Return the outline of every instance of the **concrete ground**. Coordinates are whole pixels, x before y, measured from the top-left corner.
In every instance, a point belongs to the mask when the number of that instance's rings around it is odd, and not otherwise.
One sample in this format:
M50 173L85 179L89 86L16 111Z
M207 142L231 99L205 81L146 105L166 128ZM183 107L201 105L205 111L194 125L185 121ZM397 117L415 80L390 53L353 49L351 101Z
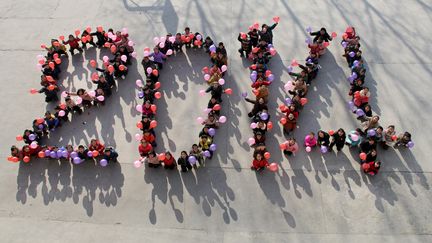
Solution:
M263 242L431 242L432 167L428 142L432 116L430 80L432 67L430 43L432 2L428 0L376 1L303 0L299 1L203 1L191 0L53 1L0 0L0 27L3 36L0 40L1 109L0 188L0 242L11 242ZM100 25L117 29L128 27L131 39L137 43L138 59L142 58L142 48L151 44L153 37L183 29L187 25L226 44L229 56L229 72L225 80L235 93L224 100L222 112L229 120L217 133L218 152L206 167L192 173L134 168L132 162L137 158L136 123L140 118L134 107L140 101L136 97L135 80L142 77L143 71L139 62L134 62L126 80L119 81L118 89L101 109L93 109L64 126L49 140L52 144L85 143L95 136L120 151L119 164L103 168L87 164L73 167L68 163L43 160L21 165L8 162L9 146L15 142L15 136L31 125L32 118L41 116L47 107L41 95L29 95L28 90L39 86L39 73L35 66L40 44L49 42L50 38L68 34L88 26ZM362 48L368 71L366 82L371 89L373 110L382 117L382 125L394 124L399 132L407 130L412 133L416 146L411 150L392 150L378 152L383 164L380 174L372 178L360 173L355 150L344 149L342 153L321 155L317 152L309 154L301 152L295 157L285 158L277 147L284 139L275 109L284 98L283 84L290 79L286 69L292 59L304 60L307 52L305 28L326 26L328 30L340 33L349 24L354 25L362 38ZM274 31L277 54L270 66L277 78L271 87L270 108L275 127L268 137L272 161L282 164L278 173L265 172L257 174L249 169L252 151L247 147L247 140L251 135L247 113L252 106L243 101L239 94L250 89L248 62L240 59L236 51L239 46L237 35L255 21L270 23L275 14L281 17L280 25ZM201 115L208 99L199 96L197 92L205 87L200 69L209 63L205 55L190 50L184 55L171 58L161 74L163 98L158 101L158 152L165 148L177 155L196 141L199 128L194 119ZM358 126L358 121L347 111L348 69L342 57L342 49L336 40L320 62L322 69L308 96L309 102L302 112L295 138L301 139L311 130L344 128L348 130ZM75 90L79 87L91 87L88 60L96 58L100 61L104 54L91 49L64 62L63 90Z

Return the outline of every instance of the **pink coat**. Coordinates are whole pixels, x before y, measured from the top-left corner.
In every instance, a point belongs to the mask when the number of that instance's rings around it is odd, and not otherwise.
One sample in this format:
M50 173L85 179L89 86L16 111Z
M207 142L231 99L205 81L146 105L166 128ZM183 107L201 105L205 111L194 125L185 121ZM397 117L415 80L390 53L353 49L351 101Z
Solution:
M313 147L316 146L317 142L317 140L315 136L312 139L310 135L308 135L305 137L305 141L304 142L305 146L309 147Z

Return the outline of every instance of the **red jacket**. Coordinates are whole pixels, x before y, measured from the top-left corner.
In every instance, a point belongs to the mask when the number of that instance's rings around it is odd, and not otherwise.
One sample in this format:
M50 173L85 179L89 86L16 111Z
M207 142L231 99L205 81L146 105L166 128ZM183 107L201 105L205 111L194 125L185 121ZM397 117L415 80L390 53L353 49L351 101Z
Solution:
M254 158L252 165L252 166L254 169L258 169L263 168L269 165L267 160L263 159L259 161L255 159Z
M251 87L256 89L260 87L262 85L268 86L272 83L268 81L257 81L251 85Z
M362 168L365 174L366 173L367 173L371 175L376 175L378 172L380 168L375 166L375 162L373 161L371 162L367 162L362 164Z
M69 40L65 42L63 42L65 45L68 44L70 45L70 48L78 48L79 46L79 39L77 38L73 38L75 39L71 41Z
M153 143L155 140L155 136L151 134L147 136L145 135L143 135L143 139L147 142L149 143Z
M97 141L95 146L90 145L88 149L91 151L97 150L95 151L97 151L101 154L103 154L105 147L105 146L98 141Z
M164 165L166 166L170 166L174 164L175 164L175 160L174 157L170 156L172 157L169 159L165 158L163 161Z
M38 152L42 150L41 146L38 145L35 149L34 149L29 146L29 151L25 152L27 151L22 150L22 153L23 157L26 156L30 156L28 157L34 156L38 154Z
M286 118L288 118L289 114L293 113L291 114L293 114L295 119L297 119L299 115L299 112L297 111L292 111L288 108L286 108L280 111L283 113L286 113Z
M139 150L139 152L141 156L147 156L149 152L151 152L153 148L152 149L152 145L148 143L147 146L144 147L141 143L138 148Z

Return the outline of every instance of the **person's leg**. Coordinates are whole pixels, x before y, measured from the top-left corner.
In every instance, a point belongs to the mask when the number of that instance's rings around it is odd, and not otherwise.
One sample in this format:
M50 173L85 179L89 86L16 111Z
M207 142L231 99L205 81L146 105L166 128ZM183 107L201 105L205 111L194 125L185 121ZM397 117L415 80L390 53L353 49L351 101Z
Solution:
M238 49L239 54L240 52L240 57L244 57L243 50L241 47L240 49Z

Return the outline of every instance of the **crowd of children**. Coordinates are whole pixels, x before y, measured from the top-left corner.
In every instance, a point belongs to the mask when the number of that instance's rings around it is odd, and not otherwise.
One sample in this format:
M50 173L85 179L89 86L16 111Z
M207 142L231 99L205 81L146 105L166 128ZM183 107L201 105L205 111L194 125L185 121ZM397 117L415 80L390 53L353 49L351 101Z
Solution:
M252 99L247 98L247 92L241 93L246 101L253 104L253 109L247 114L252 122L250 126L253 131L254 136L248 139L248 144L254 148L253 159L251 169L257 171L261 171L268 167L271 170L277 170L277 163L269 164L270 153L266 150L266 132L272 129L273 125L270 119L267 106L269 94L268 86L273 82L274 76L268 66L271 57L275 55L276 51L273 45L273 32L279 21L279 17L273 17L274 24L270 26L266 24L260 26L259 23L255 23L249 27L249 33L239 33L238 40L241 44L239 51L241 57L247 58L254 63L250 67L251 72L250 77L252 82L251 86L255 97Z
M307 102L308 101L306 97L308 90L312 82L316 77L320 68L318 62L320 57L324 55L329 44L337 35L335 32L328 34L326 28L322 27L319 31L313 32L309 26L306 31L312 36L314 36L313 41L309 36L306 40L309 50L309 54L305 60L306 61L304 65L299 64L295 59L291 62L291 66L288 67L289 75L295 79L293 81L289 81L284 86L284 90L290 95L285 100L285 104L279 105L279 109L284 115L280 120L285 134L290 135L296 127L300 111ZM280 145L281 150L288 156L296 153L300 149L296 140L292 137ZM317 143L313 133L312 133L306 137L305 144L307 147L306 151L310 152L311 148ZM343 129L336 134L337 138L335 138L330 147L330 141L326 142L327 147L331 148L336 144L337 150L341 149L338 134L343 133ZM292 70L296 65L302 70L297 73Z
M379 145L385 150L392 146L396 147L401 146L412 148L414 144L411 139L411 135L408 131L396 136L395 125L390 125L384 128L379 124L380 117L373 114L369 101L370 93L368 88L364 86L366 70L361 57L360 45L359 41L360 37L356 35L354 27L348 27L342 37L342 45L345 49L344 55L352 72L348 80L351 84L351 88L348 94L353 98L349 103L349 107L361 122L361 127L346 134L343 128L340 128L336 131L332 130L328 131L319 130L316 134L312 132L307 135L304 140L304 145L306 148L306 152L311 152L314 147L318 147L323 154L333 150L334 146L340 151L346 145L351 148L358 147L361 167L364 172L371 175L377 174L382 163L377 159L377 146ZM318 32L309 33L315 37L312 44L310 39L307 40L310 51L310 56L306 59L308 63L311 58L318 57L325 53L325 49L328 45L325 41L331 40L337 35L334 33L328 35L324 27ZM282 112L286 112L287 116L281 119L281 123L284 124L284 132L289 134L295 127L295 121L291 125L289 120L298 118L298 114L297 105L291 103L287 108L284 104L280 106ZM297 78L295 82L301 77L302 79L309 80L306 85L306 91L301 89L300 92L296 91L296 85L288 85L292 88L286 88L290 94L296 95L305 94L310 81L310 77L315 77L316 73L310 74L305 67L302 67L302 72L297 74L289 73ZM279 146L285 154L290 155L298 151L299 147L294 138L290 138ZM292 102L294 98L287 98L287 102Z
M100 25L95 32L91 32L91 27L87 27L79 37L81 30L76 30L74 34L69 35L66 41L64 36L51 40L51 46L41 45L43 49L47 50L47 55L38 55L38 68L42 70L41 81L42 88L38 91L32 88L31 93L45 93L46 97L45 102L59 101L57 91L59 90L58 85L59 76L61 72L60 67L62 56L69 57L66 47L68 44L70 54L74 55L76 49L81 53L87 48L87 44L99 48L108 48L112 55L111 59L107 56L103 56L103 67L97 67L97 62L94 60L90 60L90 66L101 72L101 76L96 72L91 75L92 81L96 86L95 90L78 89L77 92L71 92L63 91L61 95L64 99L64 103L61 103L54 107L54 112L46 111L43 118L33 119L32 128L25 130L23 135L16 136L17 141L23 141L27 144L20 150L15 146L12 147L12 153L10 160L14 162L23 159L24 163L30 161L29 157L36 155L40 157L45 157L49 154L51 158L73 158L73 162L77 164L82 162L84 156L72 156L88 150L82 144L74 151L71 150L71 146L61 147L52 147L42 146L42 140L49 137L49 133L53 132L64 123L69 121L69 114L82 114L83 110L95 106L104 105L105 98L110 96L115 85L115 78L124 78L127 73L127 66L136 55L133 49L134 43L128 39L128 35L126 27L116 32L112 29L105 31ZM106 161L115 160L118 155L113 148L109 147L97 152L90 150L93 154L86 157L98 157L94 154L105 156L101 161L101 165L106 165ZM29 150L31 156L24 151ZM73 95L77 98L72 99Z
M371 95L369 89L365 84L366 70L362 56L362 52L360 49L360 37L358 36L354 27L351 26L346 28L342 36L342 40L341 44L344 49L343 57L345 57L352 74L347 78L351 85L349 93L351 100L348 104L351 111L356 114L357 119L361 121L361 128L351 131L347 138L347 144L352 146L359 145L360 149L360 156L361 166L364 172L373 175L377 173L382 163L377 158L377 145L379 145L385 150L392 146L396 148L400 146L411 148L414 146L410 132L405 132L396 136L395 125L390 125L385 128L379 124L380 116L373 114L369 101Z
M198 32L192 33L189 27L186 27L184 33L178 33L174 35L170 33L163 37L155 37L153 52L149 48L145 48L142 63L146 77L145 85L140 79L135 82L140 89L138 94L139 98L143 99L143 105L137 105L136 109L142 114L141 121L137 123L137 127L142 130L142 134L136 134L136 139L140 141L138 148L141 159L134 162L135 167L140 167L143 163L147 163L149 167L156 168L163 165L167 169L174 169L180 166L182 172L186 172L194 168L198 168L198 165L203 166L206 159L211 159L217 147L213 140L219 125L226 122L227 118L220 114L221 110L222 96L224 93L231 94L231 89L224 89L225 80L223 78L224 74L227 70L227 53L223 43L220 42L216 45L210 37L205 38ZM164 63L168 57L174 54L179 55L186 50L191 48L196 49L201 49L209 54L212 63L212 67L204 67L202 71L204 75L205 80L209 86L207 90L201 90L199 95L204 96L206 92L212 94L205 111L207 118L198 117L197 121L204 126L199 135L198 143L192 145L190 152L182 151L177 161L170 152L156 153L156 135L154 129L157 125L156 116L157 107L155 103L155 99L160 99L162 95L158 90L161 85L159 81L159 73L163 68Z

